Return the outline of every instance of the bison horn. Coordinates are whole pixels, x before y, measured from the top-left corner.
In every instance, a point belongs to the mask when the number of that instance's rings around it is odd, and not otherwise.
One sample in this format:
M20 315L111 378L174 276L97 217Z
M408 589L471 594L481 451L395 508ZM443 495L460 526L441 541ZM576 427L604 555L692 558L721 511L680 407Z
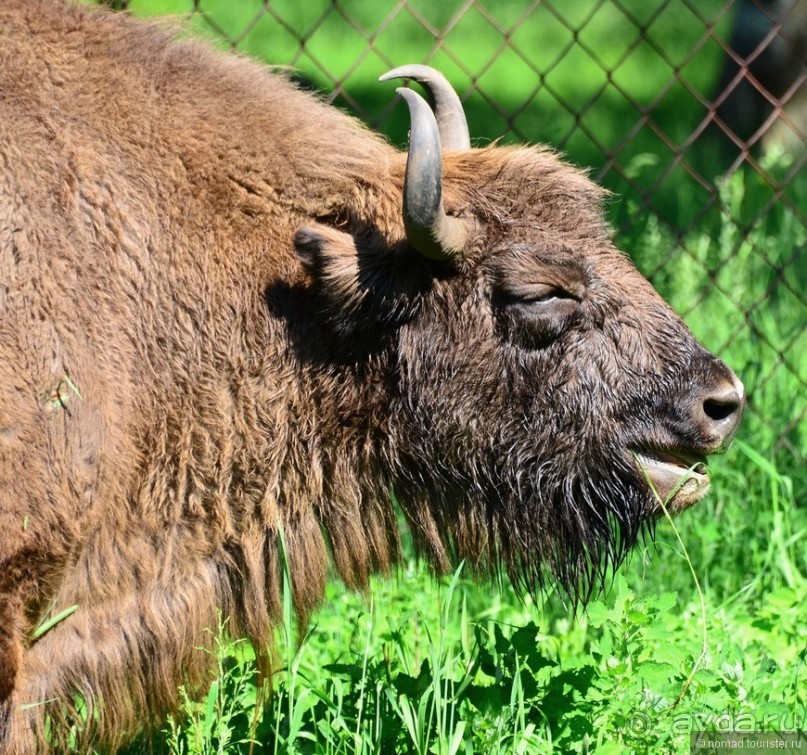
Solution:
M397 78L407 78L416 80L425 87L437 121L443 151L461 151L470 149L470 139L468 126L461 101L444 75L435 69L424 65L412 64L395 68L382 76L378 80L385 81Z
M411 124L404 188L403 219L408 240L420 253L429 258L439 260L448 260L457 256L462 250L468 234L467 223L459 218L447 216L442 201L442 165L441 142L437 122L431 109L425 100L411 89L399 88L398 92L405 100L409 108Z

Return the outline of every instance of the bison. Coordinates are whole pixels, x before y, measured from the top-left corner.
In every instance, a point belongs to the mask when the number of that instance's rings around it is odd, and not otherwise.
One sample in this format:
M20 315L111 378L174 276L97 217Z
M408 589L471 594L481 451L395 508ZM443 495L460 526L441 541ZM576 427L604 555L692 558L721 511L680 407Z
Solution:
M113 749L177 705L178 684L201 685L209 675L210 629L223 615L231 632L250 638L263 661L281 611L281 535L299 617L303 622L321 598L329 562L351 588L364 588L371 573L392 570L401 557L393 490L422 555L440 572L463 559L476 574L504 570L519 590L537 590L549 578L583 599L663 510L681 510L703 496L709 484L705 456L725 449L737 429L745 399L742 385L728 367L704 349L613 242L602 213L603 190L546 148L528 146L471 148L460 101L440 73L408 65L383 77L419 79L432 101L402 88L411 119L409 150L401 152L351 118L246 58L217 53L160 25L52 0L4 0L0 8L0 734L0 752L44 751L85 705L87 742ZM44 632L43 621L74 611Z

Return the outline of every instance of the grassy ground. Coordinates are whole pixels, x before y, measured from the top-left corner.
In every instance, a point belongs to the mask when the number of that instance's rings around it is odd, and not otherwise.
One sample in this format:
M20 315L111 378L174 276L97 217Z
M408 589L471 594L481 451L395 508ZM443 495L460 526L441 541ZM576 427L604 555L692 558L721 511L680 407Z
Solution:
M205 700L187 703L183 715L169 721L159 748L176 753L249 752L292 753L402 753L689 752L690 733L702 729L804 730L807 722L807 331L805 327L807 249L807 181L792 158L770 155L761 166L718 179L726 163L713 142L697 141L677 161L667 143L684 143L705 114L694 93L708 95L720 66L720 51L686 3L672 3L656 16L656 4L629 0L601 5L576 1L540 5L529 17L520 3L478 3L460 18L455 3L410 2L407 6L358 0L348 3L273 1L263 16L257 1L201 0L209 20L194 17L194 27L220 40L222 30L244 51L276 63L293 65L318 88L337 92L337 104L352 108L402 143L407 129L402 107L392 109L391 87L374 81L393 64L431 61L446 72L465 97L472 133L479 138L546 141L564 149L573 161L588 166L617 194L610 208L622 244L708 347L732 365L746 383L751 407L732 452L712 462L713 493L679 520L659 523L655 544L645 543L586 612L573 616L555 595L521 603L508 585L475 585L461 573L437 581L412 558L393 580L376 580L370 596L355 596L333 581L315 623L298 644L291 615L279 630L279 655L272 697L260 703L247 645L221 639L220 674ZM188 13L194 4L177 0L131 0L131 9L138 14ZM706 0L695 7L724 34L729 20L719 0ZM449 30L437 46L428 27ZM650 26L639 45L640 31L630 17ZM674 68L688 83L673 83Z

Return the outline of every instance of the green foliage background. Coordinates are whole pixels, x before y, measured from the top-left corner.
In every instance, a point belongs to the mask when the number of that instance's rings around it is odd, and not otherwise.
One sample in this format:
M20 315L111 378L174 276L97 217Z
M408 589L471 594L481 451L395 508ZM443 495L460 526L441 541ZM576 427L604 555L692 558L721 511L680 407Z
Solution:
M682 2L476 2L274 1L201 0L189 26L216 43L297 70L302 77L403 145L407 127L403 108L393 106L392 86L376 83L380 73L405 62L428 62L443 70L463 96L473 137L479 144L495 139L552 143L616 192L609 208L621 244L705 344L732 365L746 383L750 405L741 434L730 454L712 461L713 493L674 523L660 522L654 544L645 543L585 613L572 614L555 595L521 602L507 585L477 585L460 570L452 578L435 579L411 557L393 580L375 580L370 596L352 595L332 579L323 607L305 637L297 638L288 600L271 698L261 701L248 646L221 633L218 678L203 701L188 700L182 715L168 721L163 738L131 748L175 752L390 753L690 752L690 733L703 729L805 730L807 715L807 442L806 413L807 183L798 156L770 153L756 166L723 175L729 161L709 135L694 139L721 65L721 48L705 27L704 18L725 38L731 18L722 1ZM179 0L130 0L135 15L188 14L195 5Z

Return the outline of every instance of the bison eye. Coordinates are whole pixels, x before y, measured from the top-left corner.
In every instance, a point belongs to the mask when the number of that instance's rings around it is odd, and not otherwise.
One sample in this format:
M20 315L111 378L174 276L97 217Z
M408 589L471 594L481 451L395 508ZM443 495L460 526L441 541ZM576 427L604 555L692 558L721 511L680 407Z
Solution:
M494 305L500 325L507 339L526 349L538 349L547 347L572 325L579 313L581 296L558 286L550 284L534 284L527 286L501 288L494 294Z
M530 304L548 302L554 299L566 299L579 301L579 297L572 293L558 286L549 284L536 284L502 291L504 297L510 299L512 303Z

